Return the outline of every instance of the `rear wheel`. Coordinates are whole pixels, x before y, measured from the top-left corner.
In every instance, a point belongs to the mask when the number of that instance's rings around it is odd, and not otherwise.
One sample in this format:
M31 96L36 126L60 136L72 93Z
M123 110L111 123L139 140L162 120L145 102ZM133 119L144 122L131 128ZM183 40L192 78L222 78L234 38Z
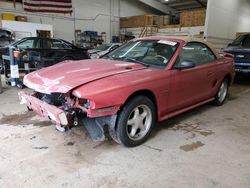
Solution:
M116 134L119 141L124 145L128 147L132 147L137 146L143 143L148 137L150 133L155 122L156 113L155 112L155 107L151 100L144 96L137 96L128 102L121 111L118 117L117 125L116 130Z
M214 104L218 106L223 105L223 104L225 101L228 94L229 85L228 81L229 80L225 78L222 82L215 96Z

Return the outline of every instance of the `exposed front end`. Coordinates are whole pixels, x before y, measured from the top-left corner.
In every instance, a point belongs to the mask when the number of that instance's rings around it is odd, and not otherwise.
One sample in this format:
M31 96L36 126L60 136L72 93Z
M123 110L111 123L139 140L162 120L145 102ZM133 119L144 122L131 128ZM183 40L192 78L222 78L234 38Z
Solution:
M41 100L36 96L39 94L36 94L30 95L23 92L20 92L19 95L21 102L21 104L26 104L29 110L33 110L34 111L40 116L45 117L52 121L56 124L62 126L68 126L69 122L68 119L67 115L68 116L67 112L61 107L58 107L47 103Z
M53 122L56 126L59 131L64 131L80 124L84 124L91 137L95 141L101 141L105 139L104 132L104 125L109 125L111 128L115 126L116 114L119 109L118 107L111 107L96 109L94 102L86 99L79 98L70 93L65 94L63 93L57 93L47 94L39 92L34 91L31 95L24 92L19 92L19 96L21 103L27 105L27 109L34 111L38 115L47 119Z

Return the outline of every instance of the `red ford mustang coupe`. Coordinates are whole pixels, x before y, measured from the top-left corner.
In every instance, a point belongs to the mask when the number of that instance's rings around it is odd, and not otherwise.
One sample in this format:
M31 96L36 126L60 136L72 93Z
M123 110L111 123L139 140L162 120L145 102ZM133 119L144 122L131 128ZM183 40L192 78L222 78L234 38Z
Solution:
M56 65L33 72L25 76L24 80L24 84L35 91L30 95L23 92L18 93L22 103L26 104L29 110L34 110L38 115L49 118L52 121L61 129L70 128L77 125L79 121L82 121L93 140L105 140L104 127L108 128L110 136L117 142L129 147L140 145L147 139L156 121L161 121L201 105L212 101L216 105L222 105L227 97L228 89L234 78L234 72L233 59L230 54L218 55L214 49L206 42L189 38L151 37L147 37L131 41L105 56L101 59L97 60L65 61Z

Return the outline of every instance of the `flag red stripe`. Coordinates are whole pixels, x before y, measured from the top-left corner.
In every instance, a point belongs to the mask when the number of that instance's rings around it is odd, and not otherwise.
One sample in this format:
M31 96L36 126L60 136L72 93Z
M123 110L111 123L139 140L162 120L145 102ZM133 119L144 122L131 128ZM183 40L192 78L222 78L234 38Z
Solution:
M25 11L34 12L42 12L57 13L72 13L72 10L67 10L69 11L65 10L57 10L43 9L36 9L28 8L24 8Z
M61 8L72 8L72 5L63 5L49 4L36 4L25 2L24 1L24 5L32 7L46 7Z

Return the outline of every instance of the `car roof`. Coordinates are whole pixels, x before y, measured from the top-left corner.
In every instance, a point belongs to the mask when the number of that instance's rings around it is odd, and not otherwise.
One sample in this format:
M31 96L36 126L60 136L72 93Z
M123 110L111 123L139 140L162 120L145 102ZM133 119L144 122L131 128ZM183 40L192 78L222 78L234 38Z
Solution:
M250 33L246 33L244 34L240 34L237 38L241 36L250 36Z
M121 45L123 43L102 43L105 45Z
M53 38L43 37L25 37L21 39L54 39L64 41L63 39L57 38L51 37Z
M44 38L42 37L25 37L21 39L27 39L40 38Z
M30 39L52 39L59 40L72 45L76 47L75 45L65 40L58 38L56 38L52 37L54 38L42 37L25 37L19 40ZM17 42L17 41L16 40L16 42Z
M196 37L182 36L152 36L148 37L145 37L137 39L134 40L169 40L181 43L198 42L202 43L206 45L210 48L217 58L220 58L221 57L215 49L210 43L206 41Z

